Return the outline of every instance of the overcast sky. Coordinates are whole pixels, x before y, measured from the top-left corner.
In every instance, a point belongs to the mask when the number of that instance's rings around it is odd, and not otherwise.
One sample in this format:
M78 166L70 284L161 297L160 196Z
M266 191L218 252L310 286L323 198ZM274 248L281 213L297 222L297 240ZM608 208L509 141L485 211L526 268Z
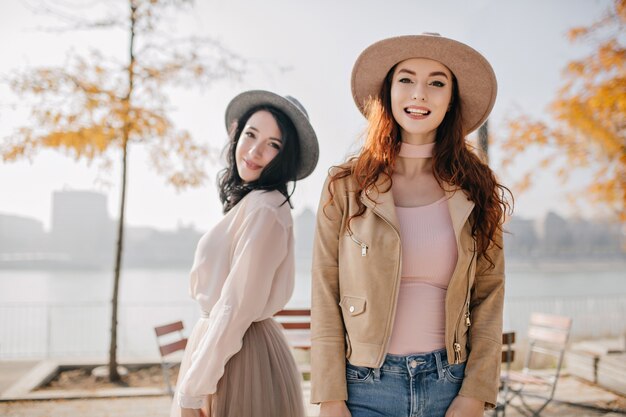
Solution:
M294 198L296 215L305 207L316 208L322 184L328 167L343 161L350 151L356 149L365 122L351 99L349 79L353 63L360 52L373 42L391 36L436 32L468 44L483 53L494 67L499 83L498 98L490 119L490 128L495 139L492 145L492 167L501 173L497 138L506 134L505 119L521 112L538 117L546 117L546 107L561 84L561 71L569 60L582 57L588 50L585 45L571 44L564 35L569 27L588 24L604 14L612 4L611 0L541 0L389 1L321 0L313 1L265 0L261 2L197 0L191 15L169 27L174 34L191 32L219 39L224 45L248 60L251 71L239 82L223 82L203 91L177 91L171 95L172 117L179 128L189 130L195 138L221 148L226 138L223 123L224 108L234 95L246 89L266 89L296 97L305 105L320 140L320 161L314 174L298 184ZM49 226L52 191L64 189L76 190L93 189L107 194L110 214L116 217L119 195L119 165L102 174L97 167L48 151L38 153L34 160L0 164L0 213L34 217ZM0 6L0 75L9 76L16 70L34 66L63 64L70 49L80 54L92 47L121 60L126 52L126 35L118 31L75 32L56 34L35 30L58 23L53 18L35 15L19 0L3 0ZM133 147L130 162L127 216L129 224L171 229L178 224L192 224L200 230L206 230L215 222L221 211L214 180L217 167L210 171L210 180L201 188L178 193L151 170L141 149ZM564 191L552 175L538 173L538 187L516 199L516 214L523 217L540 217L550 210L566 215L573 214L564 201ZM4 138L16 128L28 122L25 113L6 107L13 99L4 85L0 90L0 137ZM63 0L88 14L93 0ZM512 171L513 176L534 161L522 161L519 168ZM502 177L503 182L512 182L513 177Z

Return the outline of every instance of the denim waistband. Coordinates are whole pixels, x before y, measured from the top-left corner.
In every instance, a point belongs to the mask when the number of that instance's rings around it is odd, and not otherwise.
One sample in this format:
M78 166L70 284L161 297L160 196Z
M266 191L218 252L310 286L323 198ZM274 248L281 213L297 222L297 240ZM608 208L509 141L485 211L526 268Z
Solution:
M389 372L406 373L413 375L420 372L427 372L437 370L440 374L444 366L448 365L446 349L436 350L432 352L404 355L387 354L381 370Z

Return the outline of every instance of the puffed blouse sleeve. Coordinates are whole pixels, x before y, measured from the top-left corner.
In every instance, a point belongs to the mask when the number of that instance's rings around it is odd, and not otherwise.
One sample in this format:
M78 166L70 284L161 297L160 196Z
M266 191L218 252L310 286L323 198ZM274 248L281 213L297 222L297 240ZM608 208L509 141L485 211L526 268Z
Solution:
M200 408L204 406L208 395L216 392L217 384L224 372L225 363L241 349L243 337L251 323L260 319L269 299L273 280L279 267L289 254L289 227L282 223L276 208L268 206L255 207L249 214L236 234L230 272L227 277L219 299L213 308L208 319L210 323L191 357L191 364L180 384L178 391L178 404L184 408Z

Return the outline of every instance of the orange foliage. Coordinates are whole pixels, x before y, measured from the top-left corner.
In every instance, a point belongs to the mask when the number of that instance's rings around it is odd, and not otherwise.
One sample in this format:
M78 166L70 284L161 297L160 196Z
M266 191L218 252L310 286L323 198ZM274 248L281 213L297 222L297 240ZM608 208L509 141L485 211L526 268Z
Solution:
M8 84L23 103L29 103L31 113L28 125L21 127L0 142L0 159L5 162L26 158L31 159L43 148L55 149L75 158L91 161L97 158L107 161L111 151L119 151L123 145L126 126L129 144L142 144L146 146L156 170L178 189L200 185L206 177L206 164L215 153L208 145L196 143L187 131L177 129L167 115L167 98L163 93L165 85L192 86L208 86L221 79L238 77L242 73L243 61L216 42L205 39L173 39L163 46L149 42L135 54L134 63L124 65L112 59L108 60L96 51L86 57L72 56L63 67L31 69L13 76ZM154 5L179 7L185 5L188 0L149 0L134 2L138 5L137 18L145 20L137 23L143 32L136 34L148 40L157 20L164 16L156 16ZM129 87L129 69L133 74L133 85Z
M626 23L626 0L614 0L614 10L601 20L586 27L573 28L567 33L571 41L587 40L597 46L592 54L580 60L570 62L564 70L565 82L550 106L553 122L548 125L523 115L509 122L509 134L502 144L505 156L504 164L508 165L530 148L541 149L544 156L536 168L544 169L557 164L560 157L566 157L568 166L557 168L557 175L565 180L575 168L588 168L593 170L593 182L584 190L577 190L578 195L589 199L594 203L611 208L622 220L626 222L626 47L621 43ZM525 176L518 188L528 188L531 184L529 176Z

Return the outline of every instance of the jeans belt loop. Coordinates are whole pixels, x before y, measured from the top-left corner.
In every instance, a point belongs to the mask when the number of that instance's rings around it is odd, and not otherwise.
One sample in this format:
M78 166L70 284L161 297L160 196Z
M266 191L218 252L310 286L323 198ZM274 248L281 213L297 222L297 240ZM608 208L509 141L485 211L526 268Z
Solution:
M380 368L373 368L372 371L373 371L374 381L376 381L376 382L380 381Z
M434 353L436 361L438 376L439 379L442 379L444 376L443 366L441 356L441 352L439 351L434 352Z

